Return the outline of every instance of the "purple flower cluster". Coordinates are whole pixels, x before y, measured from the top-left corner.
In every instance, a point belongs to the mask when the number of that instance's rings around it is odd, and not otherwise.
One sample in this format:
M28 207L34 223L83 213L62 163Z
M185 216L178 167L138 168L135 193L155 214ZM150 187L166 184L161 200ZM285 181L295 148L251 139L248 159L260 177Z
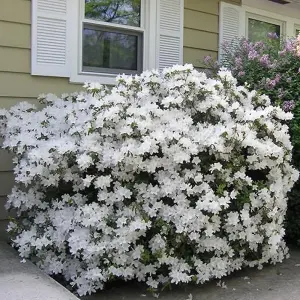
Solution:
M247 51L249 52L250 49L249 49L251 45L251 44L248 40L244 39L242 41L242 48Z
M283 103L283 107L282 107L284 111L288 112L292 111L295 107L295 102L291 100L292 101L286 101Z
M281 75L280 74L276 74L275 78L273 79L267 78L266 81L266 89L270 89L269 90L274 88L280 80L281 79Z
M260 58L259 60L262 66L269 67L270 67L271 64L270 59L268 54L263 54Z
M281 41L276 33L269 33L266 40L255 42L245 39L241 39L231 48L227 46L225 53L227 54L226 67L229 67L233 74L241 85L247 82L248 86L252 89L258 90L269 96L273 104L280 104L283 110L287 112L293 111L298 100L298 87L300 83L300 35L296 38L287 39L286 41Z
M259 57L259 53L254 49L251 49L248 54L248 59L250 60L254 60Z
M210 63L212 61L212 57L210 56L205 56L204 58L204 62L206 65Z
M278 39L279 37L276 32L269 32L267 35L268 38L271 39Z
M238 72L243 71L242 68L241 63L243 63L241 56L246 56L246 58L250 61L259 61L261 65L267 68L273 68L274 66L268 54L264 54L264 50L266 49L266 44L262 41L260 41L253 43L245 39L243 39L240 44L241 49L240 53L235 53L238 55L234 59L235 64L234 69L240 71ZM278 38L276 34L271 36L275 39L275 35Z
M254 46L255 49L261 50L265 49L265 43L263 41L259 41L255 43Z
M284 47L283 51L288 52L294 52L295 48L295 41L291 40L287 40L285 44L285 49Z

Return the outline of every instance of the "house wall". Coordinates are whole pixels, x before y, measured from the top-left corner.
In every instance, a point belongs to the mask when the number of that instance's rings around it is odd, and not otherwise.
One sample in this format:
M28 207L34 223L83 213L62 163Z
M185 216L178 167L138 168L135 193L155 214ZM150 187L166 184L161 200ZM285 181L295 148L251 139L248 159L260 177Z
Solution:
M184 45L183 56L184 62L192 63L195 67L200 68L204 67L203 62L204 57L209 55L216 59L218 55L219 25L219 4L220 0L185 0L184 5L185 9L184 14ZM224 2L240 5L243 0L225 0Z
M80 90L81 85L70 84L67 78L43 77L30 75L30 53L31 43L30 39L31 23L31 0L7 0L5 1L0 1L0 108L7 108L12 106L18 102L24 100L31 102L36 102L36 97L42 93L54 93L58 94ZM199 68L203 66L202 62L205 55L210 55L216 58L218 46L218 16L219 0L185 0L184 25L184 62L192 63ZM10 191L13 183L12 165L10 155L4 151L0 149L0 219L6 218L6 214L2 207L5 200L6 196ZM242 0L232 0L227 2L239 4Z

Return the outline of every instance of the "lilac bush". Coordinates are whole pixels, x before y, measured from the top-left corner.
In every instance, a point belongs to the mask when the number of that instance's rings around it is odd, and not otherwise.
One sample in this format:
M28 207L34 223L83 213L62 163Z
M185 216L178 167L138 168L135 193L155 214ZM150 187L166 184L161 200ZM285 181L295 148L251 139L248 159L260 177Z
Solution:
M296 38L284 41L279 39L275 33L268 33L268 39L262 41L252 42L244 38L236 40L231 43L224 43L222 47L223 51L221 66L224 66L231 70L233 76L237 78L239 84L247 84L249 88L257 90L269 96L274 104L283 105L286 100L290 104L284 106L295 108L295 103L299 98L299 88L300 52L300 36ZM215 64L210 57L205 57L205 64L216 71L217 71L221 64Z
M14 153L16 185L8 198L8 207L17 210L17 218L8 225L13 242L22 257L30 258L49 274L61 274L82 295L102 289L105 283L117 278L125 280L135 279L146 282L153 290L171 283L203 282L226 275L245 266L261 267L266 263L275 263L283 260L288 251L283 239L284 233L283 223L286 210L287 194L299 176L290 163L292 147L287 126L281 122L292 119L292 114L270 104L269 98L237 84L236 80L229 71L220 70L216 79L210 79L189 65L172 67L161 72L145 72L139 76L120 76L115 87L109 89L96 83L86 85L86 92L58 97L49 95L42 99L46 106L40 112L34 105L22 103L1 112L1 134L4 139L3 146ZM261 177L253 176L257 171Z

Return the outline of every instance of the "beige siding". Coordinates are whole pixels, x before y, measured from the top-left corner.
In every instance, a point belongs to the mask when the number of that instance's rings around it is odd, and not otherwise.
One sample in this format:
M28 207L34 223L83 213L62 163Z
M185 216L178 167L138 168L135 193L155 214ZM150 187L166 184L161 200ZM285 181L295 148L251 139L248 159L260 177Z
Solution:
M14 23L7 21L1 21L0 19L0 29L1 27L0 36L0 46L8 47L13 48L30 49L30 25L26 24Z
M78 91L81 87L80 85L73 85L69 84L67 78L43 77L32 76L29 74L24 73L8 72L0 72L0 81L3 85L0 90L0 97L17 97L36 98L39 94L44 93L52 93L61 94L67 92Z
M26 24L31 24L30 17L31 1L9 0L5 0L1 2L3 3L0 10L0 20L17 23Z
M0 47L0 68L1 72L22 73L29 74L30 72L30 49L15 48L7 47Z
M194 66L199 68L203 67L203 60L205 56L211 56L215 59L217 59L218 51L219 27L219 4L220 0L185 0L184 7L185 5L184 20L184 43L183 56L184 62L194 64ZM225 2L236 4L240 4L242 0L229 0Z
M6 0L0 2L0 108L8 108L20 101L25 100L33 103L37 103L36 98L40 93L53 93L60 94L66 92L71 92L80 90L82 86L78 85L70 84L67 78L61 78L34 76L30 76L31 20L31 1L25 0ZM218 32L219 0L185 0L184 25L184 62L192 63L197 67L201 67L203 58L207 55L217 58L218 40ZM7 215L1 209L6 195L10 192L13 180L12 165L10 155L1 149L0 154L0 219ZM242 0L233 0L228 2L239 4Z
M31 103L31 104L35 104L36 106L41 107L41 104L35 99L37 98L33 98L27 97L29 98L21 97L6 97L0 96L0 100L1 108L5 108L7 109L17 104L17 103L25 101Z

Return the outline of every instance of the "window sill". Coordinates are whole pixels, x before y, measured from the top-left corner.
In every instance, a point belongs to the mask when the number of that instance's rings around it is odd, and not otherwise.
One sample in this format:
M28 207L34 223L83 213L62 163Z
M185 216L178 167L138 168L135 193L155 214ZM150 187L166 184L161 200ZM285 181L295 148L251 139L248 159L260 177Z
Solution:
M114 85L116 84L116 80L117 74L107 74L103 73L97 74L86 73L83 73L79 74L72 74L70 78L70 83L78 83L83 84L87 82L99 82L100 84L109 85Z

